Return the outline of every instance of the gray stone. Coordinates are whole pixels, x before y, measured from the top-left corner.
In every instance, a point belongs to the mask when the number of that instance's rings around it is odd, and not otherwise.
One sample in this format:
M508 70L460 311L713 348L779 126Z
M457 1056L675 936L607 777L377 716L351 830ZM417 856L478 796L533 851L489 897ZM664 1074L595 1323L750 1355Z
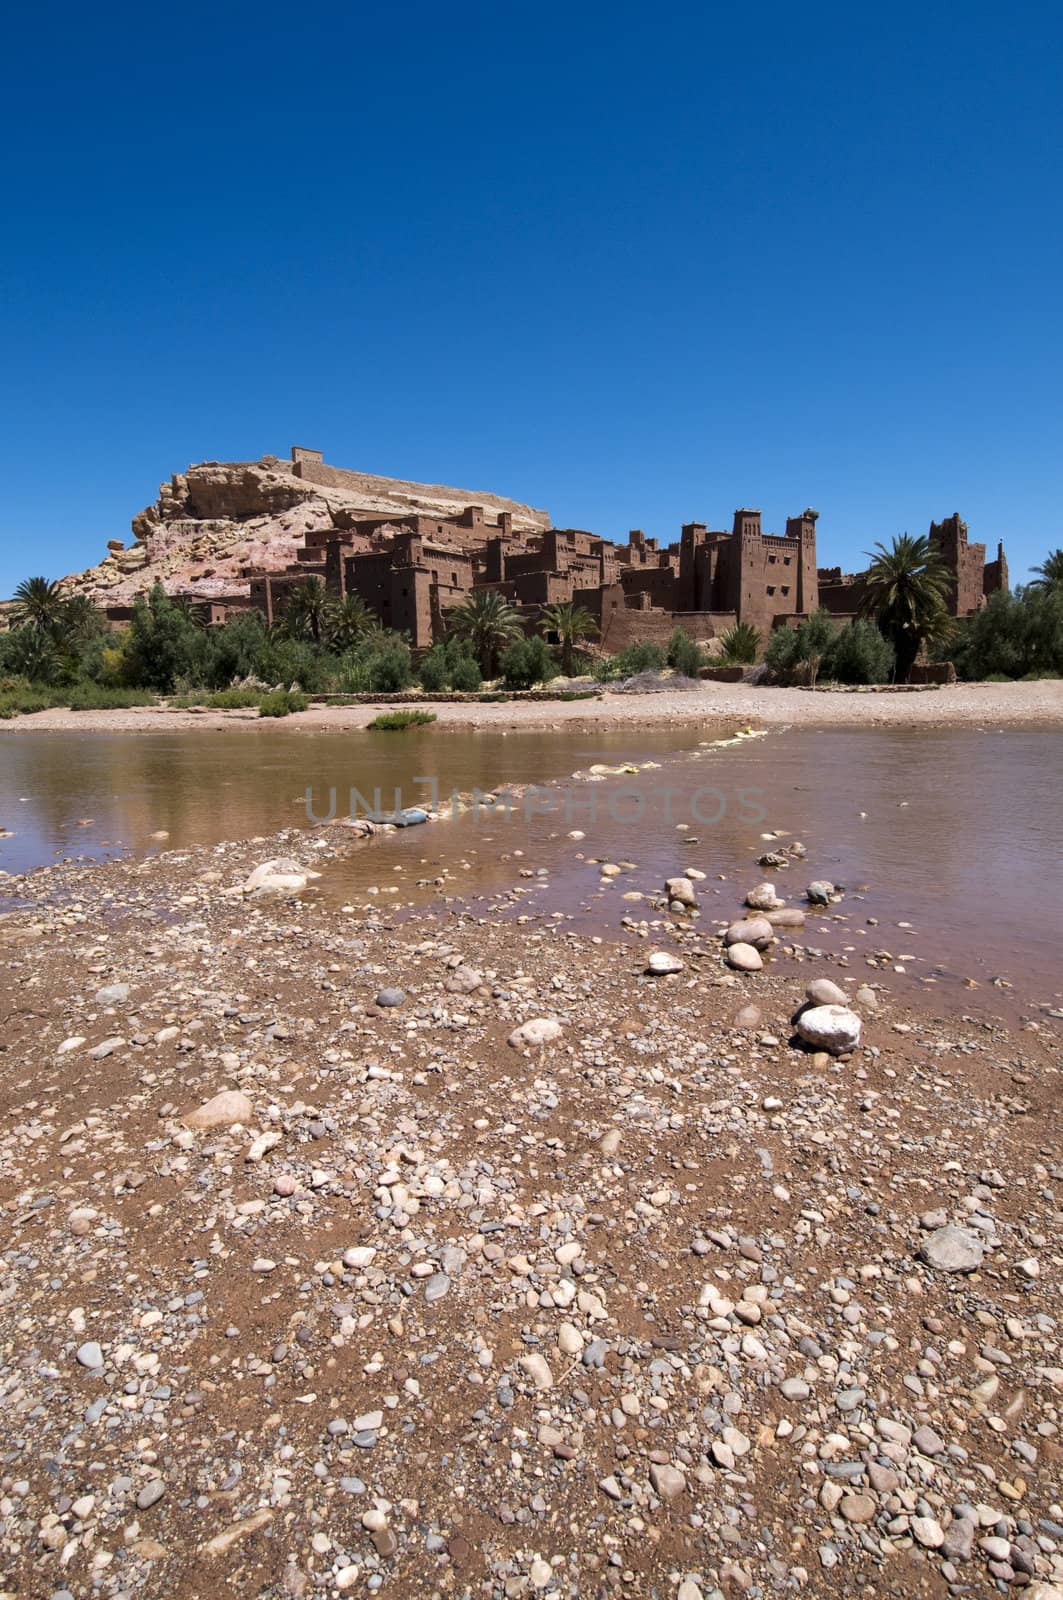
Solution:
M136 1503L139 1509L145 1510L156 1504L164 1495L166 1491L166 1486L162 1478L156 1478L149 1481L137 1494Z
M110 1006L125 1002L129 996L130 989L128 984L122 982L106 986L97 991L95 998L97 1003L102 1006Z
M104 1364L104 1357L99 1343L95 1341L87 1341L76 1350L76 1358L79 1364L87 1369L94 1370L102 1368Z
M982 1242L971 1230L949 1225L935 1230L922 1243L919 1254L926 1263L937 1271L952 1273L966 1273L975 1271L982 1265L984 1254Z
M806 986L806 997L813 1006L836 1005L846 1007L849 1003L847 997L837 984L824 976L813 980Z
M402 989L389 987L379 991L376 997L376 1004L383 1008L391 1008L398 1007L404 1004L407 995Z
M736 970L746 972L756 972L762 970L763 962L761 955L752 945L744 943L735 943L726 949L725 954L728 965Z
M773 943L775 935L771 924L764 916L741 919L731 924L724 936L724 945L729 946L739 943L748 944L759 950L765 949Z

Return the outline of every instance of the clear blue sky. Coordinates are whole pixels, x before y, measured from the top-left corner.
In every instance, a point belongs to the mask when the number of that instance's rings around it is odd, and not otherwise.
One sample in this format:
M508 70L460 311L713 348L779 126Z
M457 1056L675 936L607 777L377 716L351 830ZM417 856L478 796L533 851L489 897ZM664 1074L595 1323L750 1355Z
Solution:
M858 564L869 543L959 509L974 539L1006 540L1014 580L1063 538L1061 235L1063 17L1057 4L729 5L537 4L192 4L18 7L6 24L1 324L0 595L30 572L55 576L98 559L170 473L200 459L252 458L307 443L339 465L499 491L549 508L556 522L618 536L634 525L670 541L684 519L728 526L735 506L760 506L769 529L810 503L820 510L820 563Z

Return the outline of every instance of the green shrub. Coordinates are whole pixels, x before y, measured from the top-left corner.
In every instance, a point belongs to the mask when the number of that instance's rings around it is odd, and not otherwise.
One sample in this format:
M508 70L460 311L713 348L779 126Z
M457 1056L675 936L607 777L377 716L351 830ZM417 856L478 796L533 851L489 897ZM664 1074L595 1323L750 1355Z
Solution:
M222 690L238 679L267 676L264 671L268 646L265 618L258 611L249 611L231 618L221 626L210 629L206 636L205 681L211 688ZM287 672L281 671L276 676L291 679Z
M430 693L440 693L448 687L449 678L448 667L443 649L437 645L427 652L418 669L418 680L423 690Z
M412 680L411 656L409 646L400 638L387 638L375 647L368 658L370 690L375 693L388 692L398 692L407 688Z
M667 663L677 673L690 678L698 677L703 661L702 649L682 627L677 627L672 635L667 648L666 657Z
M300 691L278 688L261 697L259 704L259 717L277 718L286 716L292 713L305 711L309 704L307 696Z
M482 677L478 663L471 655L459 655L455 661L451 671L451 686L454 690L467 693L474 692L481 687Z
M417 709L391 712L380 714L367 725L370 731L403 731L411 727L425 726L434 723L437 719L435 713Z
M789 681L799 676L806 678L814 688L825 660L835 641L835 629L829 613L822 608L811 613L799 623L796 629L782 628L774 630L769 639L764 658L765 664L773 678L779 681Z
M662 671L667 663L666 653L656 644L649 641L642 641L631 644L614 657L615 669L614 676L621 678L631 677L646 671Z
M759 636L756 628L750 623L736 623L721 635L720 642L723 661L729 664L752 664L756 662L759 646Z
M993 594L983 609L960 623L950 652L959 676L969 680L1053 676L1063 671L1063 591L1032 585L1015 593L1001 591Z
M797 629L783 627L773 630L769 637L764 654L764 663L772 677L781 681L789 677L797 664L798 656Z
M889 681L894 671L894 652L892 646L874 622L858 620L838 630L828 647L822 668L822 676L852 685L885 683Z
M502 654L500 664L503 679L507 687L515 689L527 689L538 683L546 683L557 674L557 668L550 649L545 640L537 635L530 638L515 639Z
M45 687L24 684L0 687L0 719L7 720L17 716L30 714L47 709L56 704L55 694Z
M157 697L150 689L112 688L89 681L81 681L62 693L61 702L74 711L89 710L122 709L155 704Z
M159 583L146 595L136 601L124 650L126 682L131 686L151 688L163 693L171 691L179 677L201 682L207 651L206 635L181 607L175 605Z
M212 709L243 709L259 705L263 697L262 689L232 687L210 694L205 701L206 705Z

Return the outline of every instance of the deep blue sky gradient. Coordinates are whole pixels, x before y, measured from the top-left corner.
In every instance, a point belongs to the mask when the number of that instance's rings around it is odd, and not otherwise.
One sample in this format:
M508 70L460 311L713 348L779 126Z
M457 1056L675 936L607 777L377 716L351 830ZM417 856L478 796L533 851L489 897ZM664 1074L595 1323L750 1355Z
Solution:
M820 509L820 562L855 566L870 543L960 509L975 540L1005 539L1015 580L1063 538L1061 240L1063 14L1055 4L729 5L538 4L192 4L21 7L6 22L0 304L0 595L29 572L55 576L98 559L170 473L200 459L245 459L307 443L337 464L506 493L550 509L555 521L618 537L635 525L670 541L688 518L728 527L735 506L760 506L768 529L810 504Z

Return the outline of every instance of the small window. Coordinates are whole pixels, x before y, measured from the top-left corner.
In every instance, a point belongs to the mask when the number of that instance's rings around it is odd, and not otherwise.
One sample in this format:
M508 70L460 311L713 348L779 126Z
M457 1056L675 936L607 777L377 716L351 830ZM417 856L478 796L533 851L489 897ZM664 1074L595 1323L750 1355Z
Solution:
M784 565L789 566L791 565L791 557L788 556L784 558Z
M790 590L789 585L781 587L781 594L784 596L789 596Z
M776 557L773 553L768 556L769 564L776 564Z
M452 585L456 587L458 584L458 575L456 571L453 571L451 579Z
M768 596L774 596L776 591L774 585L767 585L767 592Z

